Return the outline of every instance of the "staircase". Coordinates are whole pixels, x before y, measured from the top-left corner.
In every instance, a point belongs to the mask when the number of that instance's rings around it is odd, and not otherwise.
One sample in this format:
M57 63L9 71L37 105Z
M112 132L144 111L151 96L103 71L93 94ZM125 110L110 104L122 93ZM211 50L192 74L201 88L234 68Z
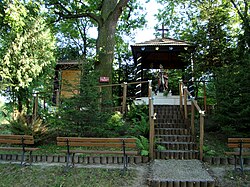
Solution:
M190 128L186 126L183 116L178 105L154 105L154 112L157 114L155 122L155 134L156 144L166 148L163 150L154 149L154 158L157 159L197 159L198 157L197 145L196 145L194 137L191 134Z

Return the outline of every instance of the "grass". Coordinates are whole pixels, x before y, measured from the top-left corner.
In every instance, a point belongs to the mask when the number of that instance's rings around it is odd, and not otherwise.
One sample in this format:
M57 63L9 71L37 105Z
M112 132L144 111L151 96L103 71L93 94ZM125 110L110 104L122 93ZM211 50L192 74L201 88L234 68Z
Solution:
M249 170L244 172L244 174L240 173L242 172L236 171L231 170L226 172L224 178L222 179L223 181L223 186L232 187L249 187L250 183L250 172Z
M41 187L51 186L56 187L66 187L70 186L79 187L93 187L91 186L100 187L106 187L131 186L136 178L136 170L129 170L125 175L121 175L121 169L113 169L91 168L72 168L67 172L65 172L63 167L57 166L34 166L22 167L18 165L14 164L0 164L0 172L1 178L0 187L34 187L32 186Z
M204 146L203 150L204 152L204 156L209 157L215 157L213 156L220 157L225 157L225 151L228 151L227 142L226 138L222 134L215 132L205 132L204 142Z

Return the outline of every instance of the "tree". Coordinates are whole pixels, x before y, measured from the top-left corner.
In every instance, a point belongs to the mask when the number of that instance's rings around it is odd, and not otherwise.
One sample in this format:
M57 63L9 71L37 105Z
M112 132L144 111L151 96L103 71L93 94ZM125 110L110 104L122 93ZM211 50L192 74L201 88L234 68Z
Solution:
M216 92L216 112L214 116L218 125L223 132L232 135L244 132L250 127L250 110L249 105L250 101L247 95L250 89L249 84L250 68L249 45L249 10L248 1L226 0L221 1L215 0L203 1L191 0L193 1L181 0L173 1L159 0L157 2L167 3L166 10L163 16L161 12L157 15L159 20L169 23L171 28L173 28L178 37L184 39L194 42L197 46L193 56L196 74L196 78L200 78L201 74L208 73L214 76ZM179 14L175 14L178 10ZM243 26L240 29L239 25Z
M112 65L114 57L115 37L116 32L119 19L123 11L129 12L123 17L128 20L130 19L131 13L135 8L138 8L138 5L136 4L136 0L129 1L129 0L93 0L88 0L83 2L79 1L55 0L53 1L48 1L47 4L51 9L57 16L57 20L66 19L76 19L85 17L90 19L93 24L97 26L98 34L96 45L96 56L97 54L96 70L99 71L101 76L107 76L111 78L112 72Z
M4 91L7 87L11 93L12 101L17 99L19 112L22 112L24 102L28 108L29 100L32 96L33 89L38 87L43 88L47 85L50 77L53 76L53 66L55 61L54 57L55 41L51 33L49 28L46 24L42 14L40 14L41 8L39 4L31 1L22 2L17 0L9 1L11 0L3 0L0 5L1 12L0 19L1 28L0 43L1 47L0 52L0 73L2 77L3 89Z

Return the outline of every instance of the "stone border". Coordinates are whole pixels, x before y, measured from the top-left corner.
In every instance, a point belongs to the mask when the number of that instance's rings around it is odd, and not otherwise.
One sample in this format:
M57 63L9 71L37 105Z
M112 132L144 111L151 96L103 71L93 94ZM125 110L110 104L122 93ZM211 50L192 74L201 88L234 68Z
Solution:
M81 156L75 155L75 156L74 160L76 164L122 164L123 162L123 157L121 156ZM66 154L65 156L59 155L32 155L32 158L33 162L38 162L59 163L65 163L66 161ZM204 157L202 161L212 165L234 165L235 161L234 157ZM147 163L150 161L149 157L141 156L129 156L128 159L128 163L131 164L136 164ZM19 154L0 154L0 160L9 161L21 161L21 155ZM250 166L250 157L246 158L243 158L243 164L246 165ZM26 160L28 160L30 155L26 155ZM237 157L237 162L239 165L239 160Z
M123 157L121 156L81 156L75 155L74 160L75 163L78 164L122 164L123 162ZM56 155L32 155L32 161L35 162L39 162L58 163L66 163L66 156ZM137 156L129 156L128 159L128 163L131 164L135 164L148 163L149 161L149 157ZM9 161L21 161L21 155L17 154L0 154L0 160ZM29 155L25 155L26 161L29 160Z
M221 157L223 158L219 157L205 157L204 159L203 157L203 162L205 162L212 165L234 165L235 163L235 158L233 157ZM246 165L250 165L250 158L243 158L243 164ZM237 164L241 163L239 162L239 158L237 158Z

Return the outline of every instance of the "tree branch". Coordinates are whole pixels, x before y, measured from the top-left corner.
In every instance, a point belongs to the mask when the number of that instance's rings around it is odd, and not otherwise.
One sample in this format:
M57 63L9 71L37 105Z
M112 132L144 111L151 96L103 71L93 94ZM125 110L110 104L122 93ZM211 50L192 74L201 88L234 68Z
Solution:
M245 19L240 10L234 1L235 0L230 0L234 7L237 11L238 14L244 23L244 21Z

